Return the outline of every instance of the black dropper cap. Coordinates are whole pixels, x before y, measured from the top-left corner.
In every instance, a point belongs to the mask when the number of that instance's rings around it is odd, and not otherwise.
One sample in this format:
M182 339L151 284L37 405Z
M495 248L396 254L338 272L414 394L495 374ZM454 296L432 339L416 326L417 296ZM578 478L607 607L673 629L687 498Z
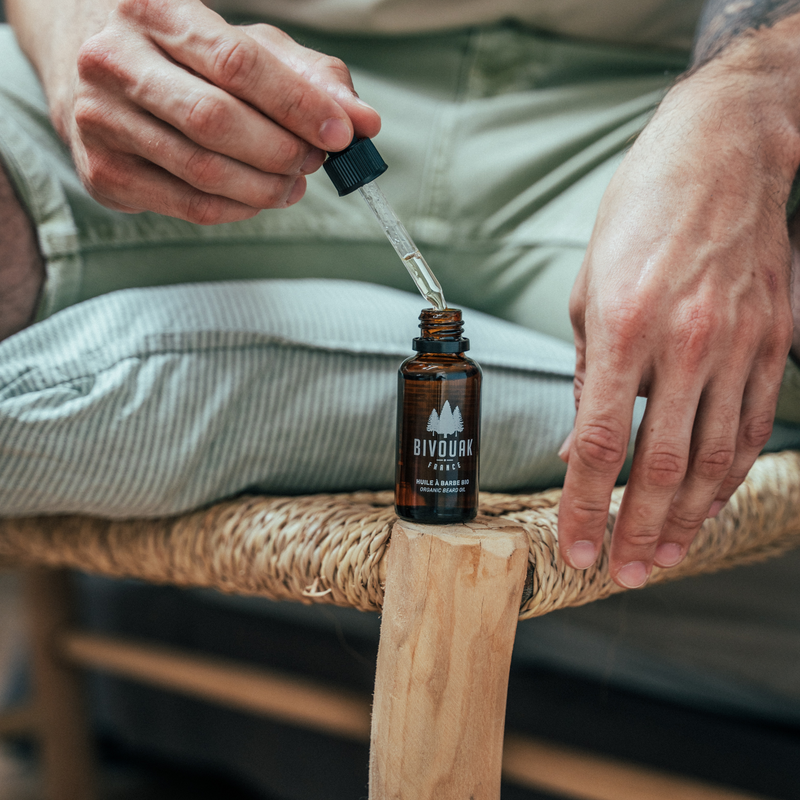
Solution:
M350 145L344 150L337 152L329 152L328 157L323 165L326 172L332 181L340 197L346 195L373 181L386 171L387 167L371 140L367 138L359 139L355 136Z

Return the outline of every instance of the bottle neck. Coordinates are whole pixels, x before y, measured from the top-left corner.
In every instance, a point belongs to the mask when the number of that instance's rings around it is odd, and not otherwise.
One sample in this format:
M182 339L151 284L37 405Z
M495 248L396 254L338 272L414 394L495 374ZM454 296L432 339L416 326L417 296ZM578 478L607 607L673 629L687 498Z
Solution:
M422 311L419 318L420 322L421 336L413 340L413 348L417 351L423 353L442 353L455 354L462 353L469 349L469 340L463 337L463 324L461 310L448 308L443 310L429 308Z

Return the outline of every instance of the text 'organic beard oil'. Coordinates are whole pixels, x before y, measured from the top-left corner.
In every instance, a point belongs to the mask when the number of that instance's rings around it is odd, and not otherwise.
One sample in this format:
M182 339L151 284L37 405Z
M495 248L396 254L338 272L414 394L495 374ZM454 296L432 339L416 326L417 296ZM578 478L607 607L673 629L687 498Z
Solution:
M399 371L395 505L397 515L404 520L430 524L458 523L473 519L478 514L481 369L476 363L463 354L469 349L469 340L462 337L463 325L460 309L423 309L420 318L421 336L412 342L417 355L405 361Z

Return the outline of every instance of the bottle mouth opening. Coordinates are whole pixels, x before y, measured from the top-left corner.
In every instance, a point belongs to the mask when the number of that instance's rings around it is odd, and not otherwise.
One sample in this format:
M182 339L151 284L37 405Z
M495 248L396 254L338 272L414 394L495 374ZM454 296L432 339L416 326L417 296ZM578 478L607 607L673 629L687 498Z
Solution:
M421 322L424 321L450 321L462 323L462 314L461 309L448 307L442 310L432 307L422 309L419 318Z
M440 310L433 308L427 308L422 311L419 318L419 326L422 332L422 338L443 341L447 340L454 341L461 339L463 331L462 313L460 309L449 309Z

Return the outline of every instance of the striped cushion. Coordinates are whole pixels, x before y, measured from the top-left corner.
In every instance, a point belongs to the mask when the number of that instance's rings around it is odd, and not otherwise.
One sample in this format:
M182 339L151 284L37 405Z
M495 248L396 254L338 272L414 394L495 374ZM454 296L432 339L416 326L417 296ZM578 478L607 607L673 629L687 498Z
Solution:
M409 354L422 301L417 296L370 284L329 280L264 280L120 290L73 306L0 343L0 515L76 512L113 517L174 514L247 490L284 494L388 488L393 484L396 370ZM552 485L562 477L564 467L554 454L573 422L573 349L565 343L477 312L465 310L465 329L473 344L471 355L484 367L482 488L506 490Z

